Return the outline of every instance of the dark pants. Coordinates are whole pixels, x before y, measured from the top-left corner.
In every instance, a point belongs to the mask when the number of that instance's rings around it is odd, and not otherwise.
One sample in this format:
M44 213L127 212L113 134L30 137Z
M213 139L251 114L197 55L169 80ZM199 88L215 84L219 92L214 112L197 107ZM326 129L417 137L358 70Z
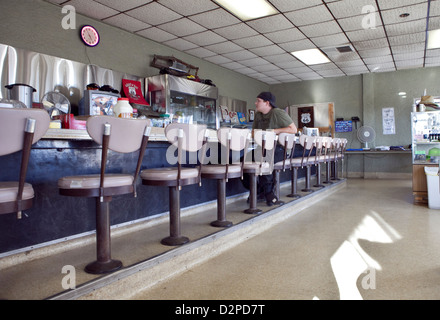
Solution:
M257 176L257 194L260 195L260 194L265 195L273 191L274 186L276 182L274 178L273 172L272 174ZM284 149L281 145L277 145L275 150L274 163L284 160ZM250 182L249 174L244 174L242 182L244 187L249 190Z

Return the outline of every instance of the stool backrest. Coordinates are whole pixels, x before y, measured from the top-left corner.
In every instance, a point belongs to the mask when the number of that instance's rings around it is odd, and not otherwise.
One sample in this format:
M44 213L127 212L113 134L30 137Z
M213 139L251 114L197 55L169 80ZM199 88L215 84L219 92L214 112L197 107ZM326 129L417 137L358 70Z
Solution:
M240 151L244 149L246 145L246 140L250 132L250 129L243 129L223 127L223 128L218 129L217 134L218 139L220 143L224 146L229 147L230 150L236 151Z
M0 108L0 155L7 155L19 151L23 149L23 143L25 134L25 130L30 129L32 130L32 124L35 120L33 131L32 145L42 138L47 131L50 123L50 118L47 112L43 109L31 108L22 109L16 108ZM34 119L29 122L30 128L27 124L29 119Z
M313 148L315 144L316 138L316 136L310 136L302 134L299 139L299 141L303 148L302 162L301 163L302 166L308 162Z
M32 206L32 200L22 201L25 182L32 144L33 144L42 138L48 129L50 121L50 117L46 111L42 109L36 109L0 108L0 155L7 155L22 150L22 156L21 161L18 165L20 166L20 172L18 182L17 196L14 202L3 202L0 206L0 214L16 212L18 219L21 219L22 211Z
M121 118L110 116L94 116L87 119L87 130L92 139L97 143L101 145L103 144L103 138L106 123L110 125L110 136L108 148L111 150L122 153L132 153L140 148L145 128L150 125L150 120L146 119L133 119Z
M149 136L151 129L150 125L150 120L146 119L137 119L121 118L110 116L94 116L87 119L87 131L94 141L102 146L101 166L100 175L100 189L102 190L106 173L107 155L109 149L116 152L123 153L131 153L139 150L137 165L134 172L133 187L133 193L135 197L137 196L136 187L136 182L148 142Z
M165 129L165 134L168 141L176 147L179 147L179 138L180 136L181 147L184 151L195 152L201 149L205 140L206 125L193 124L179 123L170 123Z

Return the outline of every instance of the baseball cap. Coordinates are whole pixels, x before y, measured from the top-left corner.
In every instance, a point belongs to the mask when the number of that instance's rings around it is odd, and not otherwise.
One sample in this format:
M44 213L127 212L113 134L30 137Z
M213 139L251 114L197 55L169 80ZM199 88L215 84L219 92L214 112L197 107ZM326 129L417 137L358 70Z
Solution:
M256 97L266 101L268 101L273 108L276 108L275 101L276 103L276 99L274 95L270 92L262 92Z

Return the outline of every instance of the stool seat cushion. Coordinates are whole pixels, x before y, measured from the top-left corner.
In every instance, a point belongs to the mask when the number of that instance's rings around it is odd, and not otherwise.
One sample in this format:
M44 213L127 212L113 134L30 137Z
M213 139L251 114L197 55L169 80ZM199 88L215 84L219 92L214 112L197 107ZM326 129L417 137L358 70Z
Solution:
M243 169L244 172L247 173L253 173L266 175L272 173L270 165L271 164L267 162L263 162L260 169L260 163L245 163Z
M70 176L64 177L58 180L58 187L61 189L92 189L100 187L100 174L96 174L92 175L88 175ZM104 188L116 187L132 185L134 179L132 175L122 174L106 174L104 181Z
M160 181L167 180L165 181L177 180L178 172L178 167L164 167L162 168L158 168L146 169L141 171L140 176L143 180L149 180ZM180 179L186 179L197 178L199 174L198 168L181 168L181 174Z
M18 188L19 183L14 181L9 181L7 182L0 182L0 203L15 201L16 201L17 198ZM30 199L34 197L34 190L31 184L27 183L25 183L22 198L22 200L25 200Z
M289 159L285 161L280 161L274 164L274 170L277 170L290 169L291 165L290 166L290 161Z
M203 165L201 170L202 174L225 174L226 172L226 165L205 165L204 167ZM228 173L241 173L241 165L229 165L228 168Z

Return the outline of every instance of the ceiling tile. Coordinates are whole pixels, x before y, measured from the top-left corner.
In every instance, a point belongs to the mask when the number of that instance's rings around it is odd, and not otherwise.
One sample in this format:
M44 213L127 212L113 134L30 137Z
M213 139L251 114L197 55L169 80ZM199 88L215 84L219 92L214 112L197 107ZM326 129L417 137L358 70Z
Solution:
M397 63L397 61L407 60L420 59L424 57L424 51L418 51L414 52L410 52L393 54L394 59Z
M176 36L167 32L157 28L158 27L153 27L148 29L137 32L137 34L152 40L160 43L176 38Z
M306 38L305 37L305 35L297 28L289 28L291 29L282 30L265 34L266 37L275 43L284 43L298 40Z
M142 0L132 0L128 1L114 0L94 0L104 5L119 11L123 12L146 4L152 2L152 0L146 0L148 1Z
M192 20L204 26L209 29L213 29L227 26L235 24L242 22L231 14L225 10L221 8L213 10L188 17Z
M382 10L382 15L383 23L387 25L388 24L392 24L405 22L409 22L415 20L423 19L426 17L427 9L427 2L422 3L415 5L402 7L394 9L386 10ZM404 13L409 13L410 15L404 18L399 16Z
M367 13L377 12L378 10L375 2L370 0L343 0L341 1L330 2L327 4L329 9L336 18L345 18L355 16L362 16L361 18L365 17ZM368 7L372 7L373 11Z
M355 17L351 17L339 19L338 18L338 22L343 30L346 32L360 30L365 30L365 26L363 24L364 20L364 16L353 16ZM374 26L366 29L368 30L376 28L382 26L380 16L377 12L372 16L375 18L369 18L371 19L367 21L367 26Z
M423 2L426 2L426 0L377 0L380 10L384 10L402 7L402 6L406 6L415 4Z
M385 25L385 28L388 36L393 36L409 34L414 33L424 32L426 28L426 19L419 19L421 20L417 20L408 22L399 23L397 24Z
M331 34L335 34L341 32L341 30L338 24L334 21L326 21L328 22L318 23L316 24L299 27L299 28L306 36L310 38L315 37L327 35Z
M320 37L316 37L310 39L317 47L325 47L332 46L334 47L349 43L349 41L346 36L342 33L338 33L340 34L329 35Z
M425 48L425 42L421 42L417 43L401 45L391 46L392 53L395 55L395 54L406 53L422 51L424 52Z
M238 23L240 24L235 24L230 26L214 29L213 31L222 36L230 40L233 40L246 37L257 35L258 33L253 29L246 24L244 23Z
M192 21L187 18L181 18L183 19L176 20L166 23L159 25L158 27L163 30L180 37L189 35L205 31L206 29L198 24Z
M289 52L301 50L310 49L317 47L308 39L301 39L303 40L293 41L288 43L284 43L278 45Z
M217 55L216 54L216 53L201 47L197 47L186 51L186 53L193 55L200 58L204 58Z
M348 38L353 42L357 41L374 40L372 39L385 38L386 36L385 31L382 26L381 26L374 29L365 29L353 31L350 31L346 33Z
M424 32L418 32L420 33L408 34L404 35L394 36L388 38L390 43L390 45L400 45L416 43L420 42L424 42L426 38L426 33Z
M368 65L376 64L391 63L393 62L393 57L390 55L386 56L376 57L364 58L364 62Z
M156 2L152 2L148 4L125 12L128 15L150 24L152 25L156 25L164 23L181 18L183 16L163 6Z
M224 53L223 55L228 58L235 61L247 60L248 59L257 58L258 56L250 51L246 50L239 50L241 51L236 51L229 53Z
M229 59L226 57L219 55L215 55L217 56L211 56L204 59L213 63L218 64L220 65L225 63L232 62L231 59Z
M281 14L277 14L271 16L254 20L248 22L246 23L257 31L261 33L265 33L277 31L285 29L288 29L292 27L292 23L282 15Z
M229 69L234 70L239 69L244 67L246 67L238 62L234 61L230 62L228 62L220 65L222 66Z
M219 43L207 46L206 47L207 49L217 53L219 54L223 54L238 51L242 50L244 49L240 46L236 44L231 41L227 41L225 42Z
M192 15L211 10L218 8L218 7L215 3L211 1L201 0L156 0L161 4L178 13L185 16ZM129 1L124 1L116 0L122 2L131 2Z
M277 74L278 75L282 74L283 73L287 74L287 72L282 70L274 64L269 63L267 64L253 66L253 69L260 72L264 72L265 74L269 76Z
M151 27L150 25L146 23L136 19L130 17L122 13L117 15L116 15L103 20L103 22L107 23L109 24L120 28L131 32L135 32L144 29Z
M268 62L262 58L258 57L250 59L246 60L244 60L240 61L240 63L248 67L258 66L259 65L268 64Z
M321 5L308 8L290 12L285 13L286 17L296 26L303 26L310 25L327 21L333 20L332 16L328 10L325 5Z
M162 44L172 47L181 51L185 51L196 47L198 46L194 44L181 38L177 38L165 42Z
M208 30L203 32L191 35L184 37L184 39L194 43L200 46L205 46L217 43L223 42L227 40L221 36L213 32Z
M384 47L382 48L366 50L359 51L359 55L363 58L368 58L380 56L386 56L391 55L391 51L389 47Z
M359 41L353 42L354 47L359 51L364 50L374 49L379 48L388 47L388 42L386 38L382 38L380 39L369 40L363 41Z
M423 58L419 58L417 59L406 60L400 61L396 61L396 66L397 70L403 69L414 68L422 68L423 66Z
M276 45L270 45L268 46L255 48L249 49L252 52L259 56L263 57L277 54L281 54L285 52L286 51Z
M278 10L283 11L289 11L296 10L304 8L318 5L322 4L322 0L312 0L302 1L282 0L272 0L270 1Z
M247 49L271 45L272 43L271 41L262 35L255 35L257 36L253 36L234 40L233 42Z
M62 4L63 6L67 5L71 5L75 8L77 13L80 13L95 19L100 20L110 17L119 13L118 11L113 9L109 7L94 1L84 0L72 0Z

